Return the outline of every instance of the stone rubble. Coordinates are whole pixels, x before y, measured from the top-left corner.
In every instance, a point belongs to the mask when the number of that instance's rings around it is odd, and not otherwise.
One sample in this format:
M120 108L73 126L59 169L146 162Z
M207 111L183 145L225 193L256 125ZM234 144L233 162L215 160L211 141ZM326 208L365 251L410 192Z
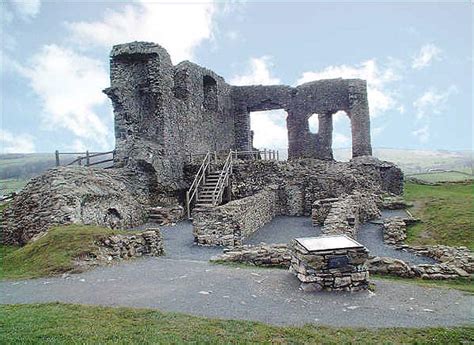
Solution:
M291 260L291 255L287 244L263 244L261 245L245 245L232 248L224 249L224 254L212 258L211 261L218 262L234 262L266 267L272 267L289 268Z

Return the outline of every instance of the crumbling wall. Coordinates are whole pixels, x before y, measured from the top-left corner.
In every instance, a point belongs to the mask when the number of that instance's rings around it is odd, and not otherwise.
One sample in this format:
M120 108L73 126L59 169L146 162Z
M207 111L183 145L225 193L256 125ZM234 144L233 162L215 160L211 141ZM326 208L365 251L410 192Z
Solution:
M169 55L164 48L154 43L134 42L114 46L110 55L111 86L104 91L112 101L115 118L115 134L116 140L115 167L133 166L140 162L150 164L156 171L156 177L162 191L167 191L171 194L177 190L185 188L182 175L183 165L189 154L206 152L212 150L222 150L234 148L234 119L231 112L230 88L221 77L209 70L187 61L173 66Z
M352 194L356 191L368 194L400 193L403 180L401 170L392 163L382 162L372 157L366 157L367 159L348 162L339 162L308 159L285 162L267 161L241 161L235 163L232 181L232 193L234 199L250 196L270 185L275 185L279 187L281 213L287 215L298 215L311 216L313 204L316 200L339 197ZM385 174L386 169L393 170L392 174Z
M80 167L60 167L48 171L44 174L31 180L4 211L3 218L3 231L2 242L9 244L25 244L35 237L45 232L53 225L78 224L90 224L116 228L125 228L139 225L145 222L147 215L147 208L150 198L150 190L137 173L124 169L109 170Z
M352 121L353 157L371 155L369 110L367 99L366 81L356 79L332 79L315 81L295 87L279 85L230 86L214 72L185 60L174 67L167 51L155 43L133 42L114 46L110 54L111 86L104 91L112 101L115 117L116 152L114 163L116 167L133 166L140 162L150 164L156 171L156 177L161 191L171 194L188 186L184 183L182 170L189 154L218 150L252 150L252 135L249 115L251 111L282 109L288 112L287 123L289 143L289 159L312 158L332 160L332 115L340 110L344 110ZM319 132L315 134L309 132L308 119L316 112L319 118Z
M332 141L332 133L333 129L332 116L337 112L342 110L346 112L351 122L352 134L352 148L353 158L372 154L370 135L370 122L366 82L359 79L338 79L321 80L303 84L296 87L291 87L283 85L263 86L232 86L232 94L233 109L236 127L236 149L243 150L251 150L250 117L250 112L277 109L283 109L288 113L287 124L289 146L288 159L305 158L314 158L328 160L333 160ZM319 124L319 129L317 134L310 133L308 121L313 114L318 114Z

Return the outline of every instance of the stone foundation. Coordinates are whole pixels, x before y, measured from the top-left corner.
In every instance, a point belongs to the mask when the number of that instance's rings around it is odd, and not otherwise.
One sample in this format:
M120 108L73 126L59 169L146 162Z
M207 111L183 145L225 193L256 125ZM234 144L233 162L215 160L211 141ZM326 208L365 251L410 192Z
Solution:
M329 198L325 199L320 199L315 201L312 206L312 216L311 214L313 226L319 226L324 224L324 222L328 216L332 208L334 203L338 202L341 200L338 198Z
M364 247L337 249L332 249L313 251L309 251L295 239L291 244L292 257L290 271L295 274L301 283L301 288L305 291L318 291L322 290L333 291L357 291L367 289L369 284L368 280L369 276L365 263L368 258L368 251Z

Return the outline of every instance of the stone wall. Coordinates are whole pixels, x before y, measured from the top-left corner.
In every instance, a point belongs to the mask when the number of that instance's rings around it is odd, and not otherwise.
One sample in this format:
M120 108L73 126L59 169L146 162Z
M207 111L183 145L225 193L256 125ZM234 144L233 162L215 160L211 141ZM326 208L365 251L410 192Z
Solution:
M46 231L53 225L78 224L90 224L116 228L125 228L139 225L145 222L152 189L148 183L148 179L134 172L124 169L113 169L109 170L80 167L62 167L53 169L38 177L32 179L14 199L3 213L3 243L24 245L34 237Z
M394 217L385 219L383 225L382 230L383 228L383 234L384 242L391 245L402 244L407 237L406 232L406 226L405 222L402 218L398 217Z
M375 195L356 192L353 194L339 199L339 201L333 202L325 220L321 230L323 234L330 235L344 234L355 239L361 224L371 219L379 218L381 214L378 208L379 198Z
M159 256L164 254L163 245L163 241L159 228L151 229L141 232L136 232L128 234L119 234L107 237L97 242L98 250L93 255L95 260L102 262L125 259L144 256Z
M287 268L290 266L291 258L291 254L287 244L266 244L264 245L248 245L240 246L228 249L224 249L224 254L212 258L211 261L216 262L228 262L248 264L258 266Z
M157 183L162 191L175 192L186 188L183 177L183 167L189 154L220 150L252 150L252 132L250 126L250 111L282 108L288 112L287 125L289 144L289 159L312 158L332 160L332 115L341 110L345 111L351 121L353 157L371 155L370 122L366 81L358 79L332 79L315 81L294 87L282 85L266 86L261 85L247 86L230 86L220 75L186 60L174 66L167 51L157 44L148 42L133 42L114 46L110 54L110 87L104 90L111 100L114 109L116 148L114 167L146 165L155 171ZM309 132L308 119L315 114L319 117L319 132L315 134Z
M193 233L195 238L195 242L200 245L237 246L242 244L242 240L270 221L279 214L278 203L278 192L274 189L268 189L257 193L249 197L233 201L219 207L198 208L193 210Z
M400 169L393 164L380 161L372 157L361 158L348 162L331 162L309 159L305 159L288 162L264 161L244 161L236 162L232 179L232 193L234 199L242 198L252 195L270 185L277 185L280 190L282 213L286 215L308 216L312 214L313 203L317 200L338 197L352 194L356 191L367 194L374 194L381 195L387 193L399 194L403 192L403 175ZM389 169L392 173L386 174Z

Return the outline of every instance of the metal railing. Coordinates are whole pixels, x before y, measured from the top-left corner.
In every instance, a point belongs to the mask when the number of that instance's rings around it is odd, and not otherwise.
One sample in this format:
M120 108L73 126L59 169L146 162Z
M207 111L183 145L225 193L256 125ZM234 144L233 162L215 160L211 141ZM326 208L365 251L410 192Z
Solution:
M232 174L233 165L233 151L230 151L225 161L222 169L219 175L218 181L212 193L212 206L217 206L222 202L222 198L224 189L229 183L229 178Z
M77 158L65 164L65 166L77 165L82 166L82 165L87 166L92 166L106 163L114 161L114 150L105 152L88 152L90 151L82 152L60 152L56 149L55 154L56 162L56 166L61 166L60 155L78 155ZM103 160L92 159L97 157L106 156L110 156L111 153L113 158L101 159Z
M186 193L186 204L187 214L188 218L191 218L191 205L195 197L197 198L198 189L201 184L205 184L206 174L209 170L211 162L211 154L209 151L205 156L200 167L190 188Z

